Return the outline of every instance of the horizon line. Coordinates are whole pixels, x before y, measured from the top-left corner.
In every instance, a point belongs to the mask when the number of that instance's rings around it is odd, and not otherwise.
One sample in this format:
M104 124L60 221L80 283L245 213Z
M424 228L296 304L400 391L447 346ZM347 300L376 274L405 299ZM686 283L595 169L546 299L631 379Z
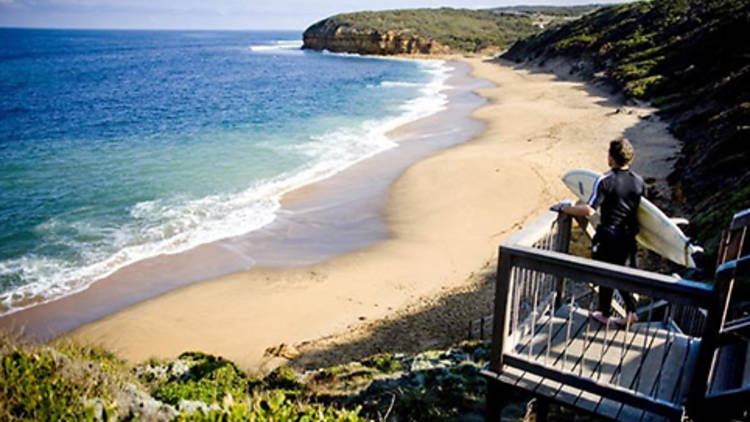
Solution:
M197 28L193 27L177 28L144 28L122 27L110 27L106 28L100 27L65 27L23 26L6 26L0 25L0 29L31 30L74 30L97 31L207 31L225 31L240 32L255 31L278 32L284 32L305 31L301 28L297 29L272 29L250 28L243 29L237 28Z

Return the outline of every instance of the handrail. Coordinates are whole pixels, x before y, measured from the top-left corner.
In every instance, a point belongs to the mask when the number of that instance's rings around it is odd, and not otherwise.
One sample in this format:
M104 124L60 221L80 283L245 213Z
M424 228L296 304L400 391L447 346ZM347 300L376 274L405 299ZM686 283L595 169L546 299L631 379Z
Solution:
M556 212L546 211L545 213L521 230L518 231L509 236L503 243L503 245L516 245L531 246L546 235L550 229L560 218L560 214Z
M746 256L721 264L716 271L716 278L723 277L729 273L731 278L737 278L742 279L750 277L750 256Z
M705 397L704 406L712 407L717 406L723 407L729 405L736 405L740 403L745 404L750 400L750 387L743 387L741 388L733 389L710 394Z
M746 209L735 214L732 221L730 226L730 230L737 230L743 227L750 225L750 209Z
M536 249L531 247L515 245L503 245L500 249L500 254L512 260L513 267L521 267L580 280L586 280L595 278L597 284L617 289L621 289L654 297L663 298L675 303L704 307L710 304L712 292L712 286L705 283L696 282L656 273L588 259L552 251Z

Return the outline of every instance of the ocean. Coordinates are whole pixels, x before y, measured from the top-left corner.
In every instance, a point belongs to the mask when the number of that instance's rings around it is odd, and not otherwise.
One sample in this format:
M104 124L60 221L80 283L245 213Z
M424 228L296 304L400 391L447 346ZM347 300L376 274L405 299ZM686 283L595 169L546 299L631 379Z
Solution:
M248 233L272 223L280 213L280 197L291 190L330 177L361 161L399 145L385 135L403 124L437 113L446 107L445 85L450 70L445 62L376 58L302 51L299 31L108 31L0 29L0 270L0 316L76 292L129 264L156 255L177 253L205 243Z

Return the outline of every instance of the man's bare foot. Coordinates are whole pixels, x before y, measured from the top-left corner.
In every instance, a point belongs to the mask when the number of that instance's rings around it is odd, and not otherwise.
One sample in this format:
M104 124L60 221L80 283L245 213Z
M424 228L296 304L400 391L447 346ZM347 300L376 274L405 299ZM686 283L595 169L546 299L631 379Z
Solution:
M603 315L601 311L595 311L590 314L592 318L604 325L608 325L610 321L610 318Z
M614 318L613 317L612 322L620 326L624 326L638 322L639 318L637 314L633 312L627 313L627 317L623 318Z

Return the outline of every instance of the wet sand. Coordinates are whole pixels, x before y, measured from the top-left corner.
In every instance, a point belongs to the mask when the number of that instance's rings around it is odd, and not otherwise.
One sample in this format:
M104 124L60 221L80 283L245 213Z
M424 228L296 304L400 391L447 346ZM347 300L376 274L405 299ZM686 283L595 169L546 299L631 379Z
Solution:
M497 247L504 237L528 222L555 201L570 196L558 178L570 168L605 169L608 140L624 134L633 140L639 155L633 167L647 177L663 177L671 166L668 162L677 143L666 132L666 125L649 116L651 110L624 105L605 91L537 69L520 69L508 64L468 58L475 77L491 81L496 85L478 91L489 103L475 111L472 116L485 124L485 130L469 142L436 153L405 170L390 186L382 209L386 232L381 242L315 264L278 267L260 267L184 287L129 307L72 331L70 338L103 344L134 362L153 356L171 357L190 349L223 355L251 370L264 369L279 362L263 355L266 348L284 343L295 346L307 355L329 360L342 350L337 345L356 342L362 347L346 352L354 355L370 350L398 350L414 332L424 331L433 339L422 346L454 340L476 313L484 313L491 293L481 279L492 271ZM413 327L403 325L386 336L373 337L373 330L394 318L421 324ZM445 311L420 321L407 316L450 303ZM334 242L338 232L331 232L318 245ZM485 293L462 296L461 291ZM298 199L304 201L304 191Z

